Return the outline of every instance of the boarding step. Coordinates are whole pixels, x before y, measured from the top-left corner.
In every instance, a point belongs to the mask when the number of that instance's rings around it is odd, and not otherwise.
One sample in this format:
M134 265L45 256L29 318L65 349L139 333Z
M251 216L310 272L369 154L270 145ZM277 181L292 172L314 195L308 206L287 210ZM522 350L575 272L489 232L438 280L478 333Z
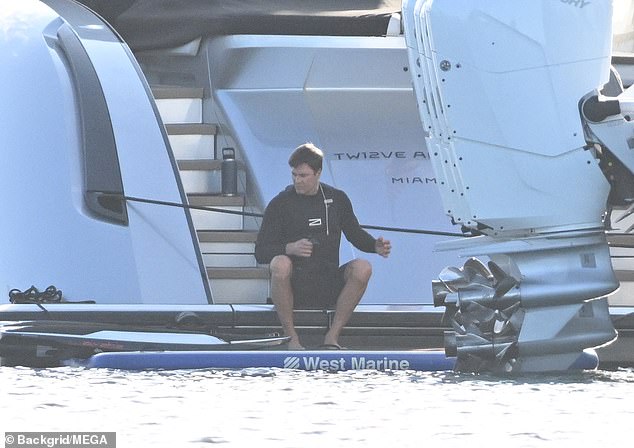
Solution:
M168 124L165 126L175 159L186 160L211 159L216 158L215 137L219 128L215 124L195 123L179 123L177 124Z
M152 90L158 110L165 124L182 123L202 123L202 101L204 93L203 88L171 86L153 86Z
M221 174L222 160L208 159L201 159L197 160L179 160L177 161L184 189L186 193L199 194L219 194L222 190L222 178ZM246 183L246 173L243 161L237 161L237 180L238 194L244 194Z
M258 267L254 255L257 232L253 231L197 231L198 235L199 243L205 266L213 268L230 267Z
M244 218L242 214L245 202L244 197L240 195L234 196L188 194L188 201L191 206L218 209L218 211L191 209L191 214L194 226L198 230L243 230L244 226Z
M212 295L215 303L266 303L269 296L269 271L267 266L259 266L257 267L233 268L220 268L208 267L207 272Z

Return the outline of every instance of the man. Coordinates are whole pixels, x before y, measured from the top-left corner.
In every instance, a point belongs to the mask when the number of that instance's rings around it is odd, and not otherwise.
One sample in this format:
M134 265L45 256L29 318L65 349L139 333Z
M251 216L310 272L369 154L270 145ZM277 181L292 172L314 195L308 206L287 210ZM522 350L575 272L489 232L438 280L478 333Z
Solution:
M289 338L288 349L304 349L294 326L293 308L313 308L322 309L335 306L335 316L330 328L324 338L323 348L341 349L338 340L341 332L360 300L367 287L372 271L370 263L362 259L355 259L339 267L339 251L341 232L359 250L388 257L391 250L391 242L380 237L376 239L360 227L349 199L344 192L320 182L322 170L323 152L313 144L307 143L296 148L289 160L293 183L273 199L267 206L256 244L255 253L258 263L269 263L271 274L271 296L285 333Z

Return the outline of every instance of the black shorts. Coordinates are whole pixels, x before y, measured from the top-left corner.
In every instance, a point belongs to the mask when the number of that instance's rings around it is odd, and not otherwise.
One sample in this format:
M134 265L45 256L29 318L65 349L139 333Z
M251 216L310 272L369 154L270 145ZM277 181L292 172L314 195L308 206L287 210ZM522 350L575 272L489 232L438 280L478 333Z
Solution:
M325 309L332 308L336 305L337 299L345 283L344 273L346 265L340 267L336 266L327 267L312 265L294 265L291 282L294 298L294 309Z

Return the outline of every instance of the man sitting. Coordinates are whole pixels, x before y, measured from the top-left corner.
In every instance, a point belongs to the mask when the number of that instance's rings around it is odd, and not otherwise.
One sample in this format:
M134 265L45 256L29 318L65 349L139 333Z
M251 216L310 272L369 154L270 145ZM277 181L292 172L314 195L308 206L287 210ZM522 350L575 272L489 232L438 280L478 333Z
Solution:
M293 183L271 200L266 209L256 244L255 254L258 262L270 264L272 299L285 334L290 338L288 349L304 349L294 326L293 310L310 308L323 309L335 306L335 316L330 328L324 338L324 348L341 348L338 342L340 334L366 290L372 271L370 263L363 259L355 259L339 267L339 249L342 232L355 247L362 251L388 257L391 250L391 242L380 237L375 239L359 225L348 196L342 191L320 182L324 152L309 142L297 147L289 159Z

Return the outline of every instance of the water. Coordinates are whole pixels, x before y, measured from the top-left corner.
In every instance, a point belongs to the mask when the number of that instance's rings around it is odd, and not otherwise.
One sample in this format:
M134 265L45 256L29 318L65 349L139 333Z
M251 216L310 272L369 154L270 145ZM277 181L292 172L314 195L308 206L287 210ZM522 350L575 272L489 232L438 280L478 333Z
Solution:
M546 447L631 446L634 422L634 369L589 372L561 376L545 375L505 378L469 374L365 371L331 373L265 369L234 371L211 370L136 372L70 367L54 369L0 368L0 430L5 431L116 431L118 447L273 447L277 448L342 447L481 447L485 446Z

